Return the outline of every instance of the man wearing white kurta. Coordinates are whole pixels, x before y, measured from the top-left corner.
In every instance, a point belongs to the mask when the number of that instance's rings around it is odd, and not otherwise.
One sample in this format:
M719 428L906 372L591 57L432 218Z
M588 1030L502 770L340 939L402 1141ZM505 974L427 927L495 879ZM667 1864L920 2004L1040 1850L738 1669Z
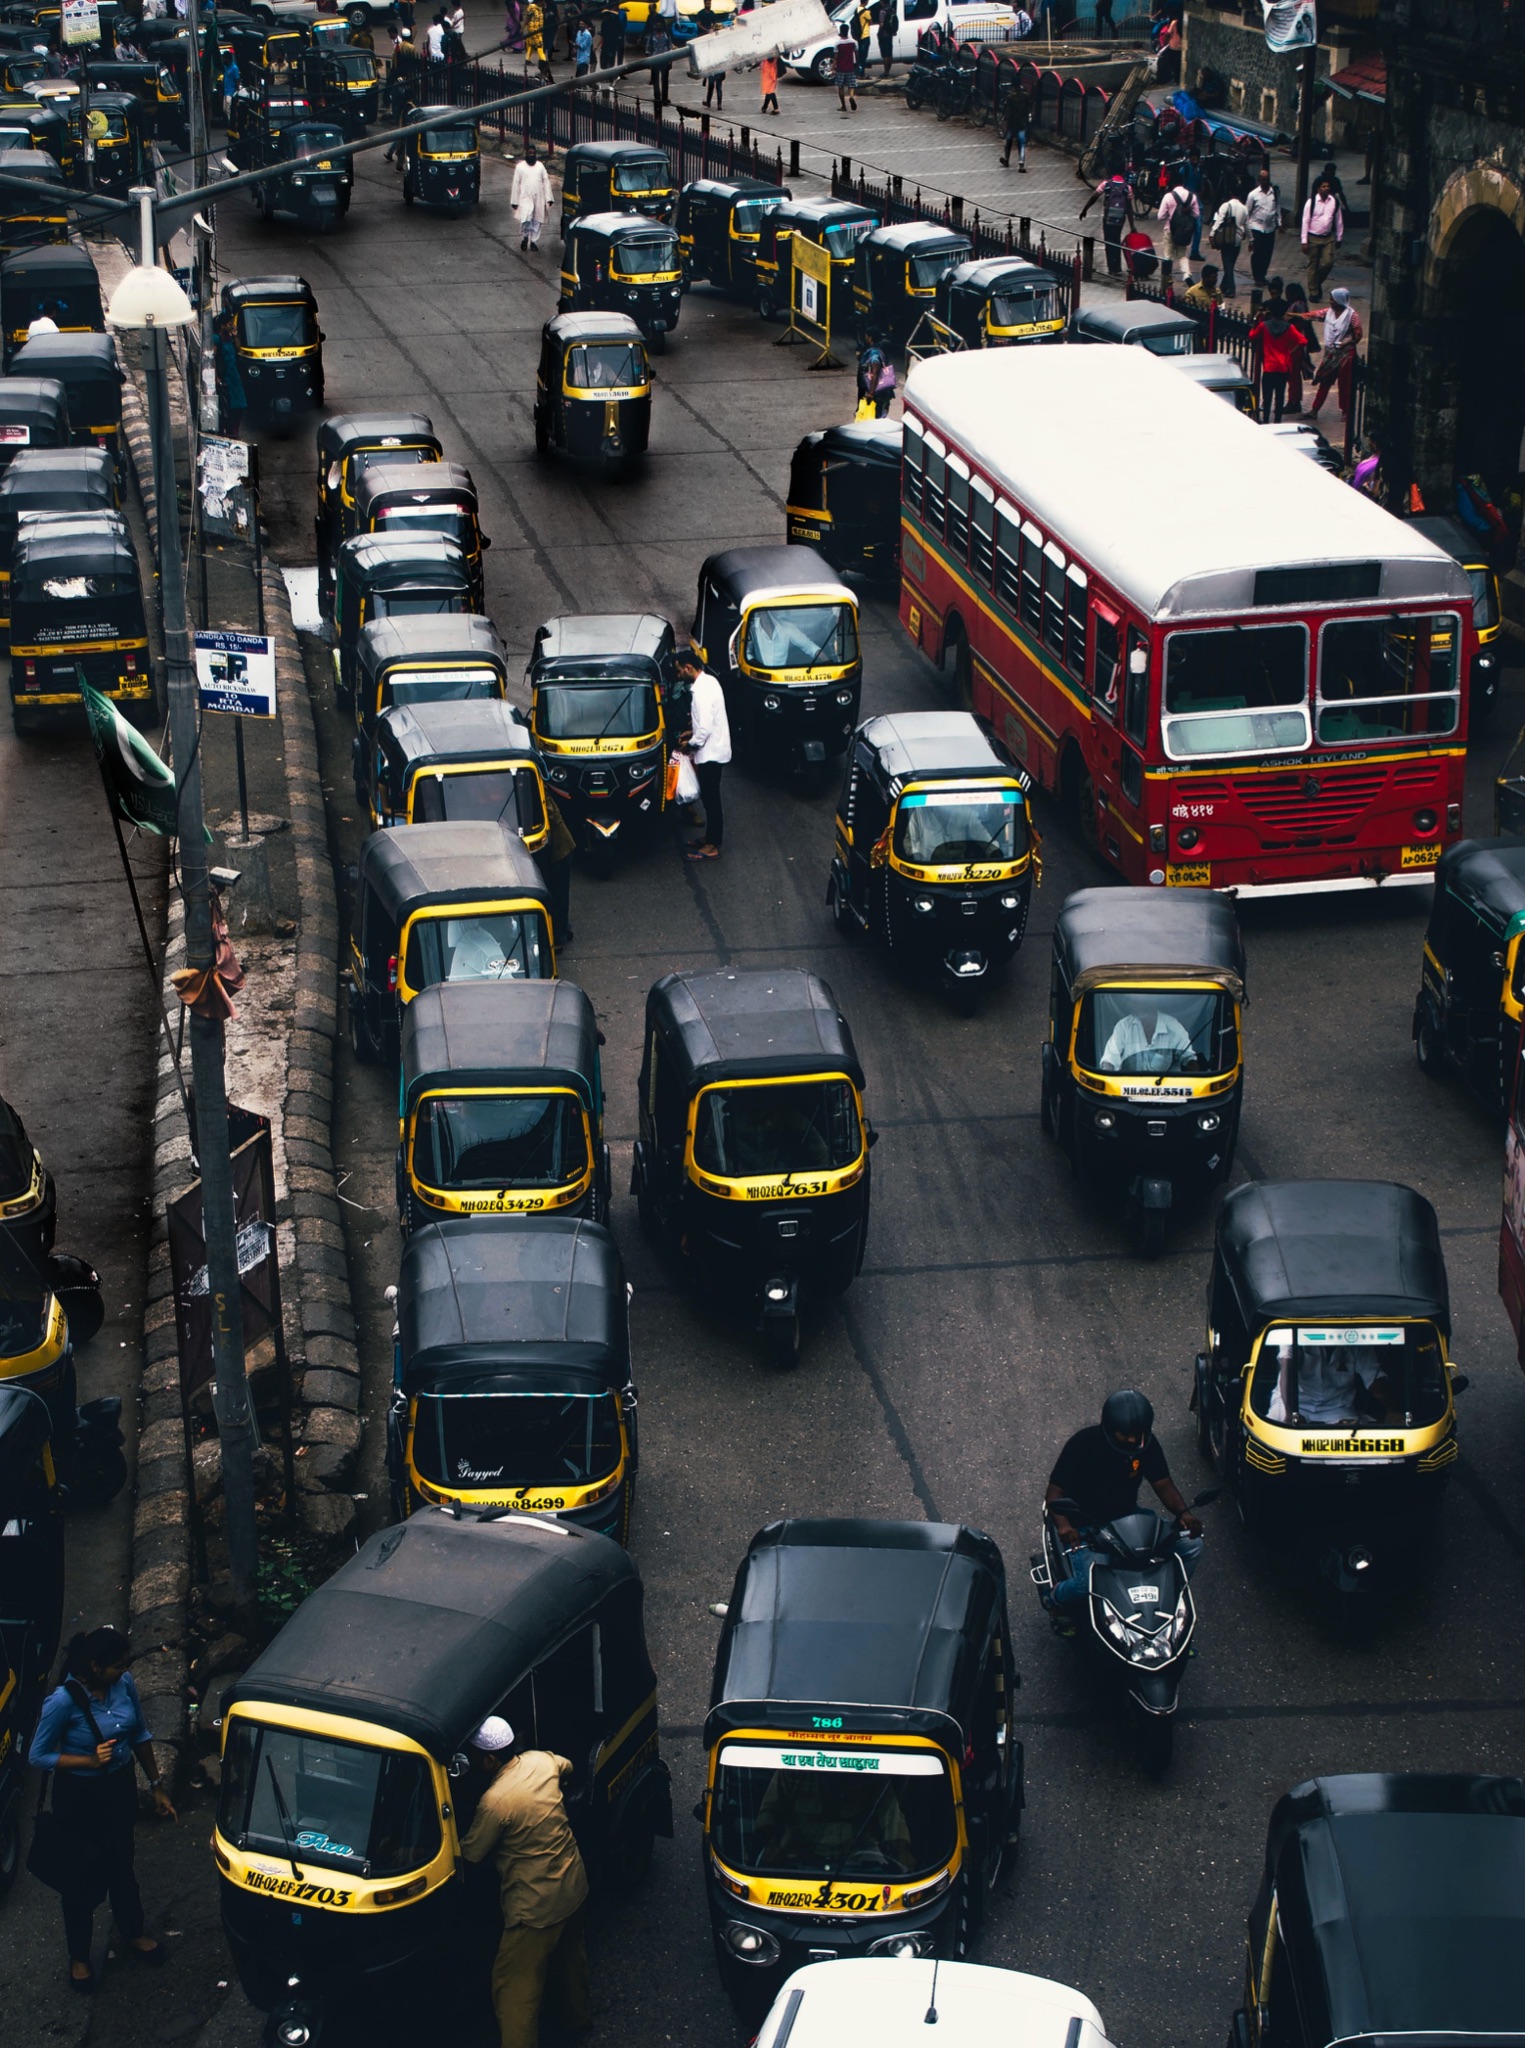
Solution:
M538 161L534 145L528 143L524 159L515 168L511 191L511 207L521 226L521 249L538 247L539 237L551 204L551 183L545 165Z
M676 666L691 684L690 731L684 747L695 767L705 816L704 839L685 850L685 858L691 861L719 858L723 841L724 819L721 790L723 768L731 759L731 739L724 693L718 679L706 669L692 649L679 651Z

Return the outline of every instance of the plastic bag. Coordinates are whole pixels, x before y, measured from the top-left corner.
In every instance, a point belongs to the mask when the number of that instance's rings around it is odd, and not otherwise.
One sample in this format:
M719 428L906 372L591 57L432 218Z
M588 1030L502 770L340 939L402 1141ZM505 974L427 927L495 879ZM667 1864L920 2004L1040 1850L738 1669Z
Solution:
M864 396L858 403L855 414L855 421L873 420L877 417L876 408L872 398Z
M673 757L677 769L674 788L672 792L672 800L681 804L691 803L697 800L699 793L699 782L693 762L687 754L680 753Z

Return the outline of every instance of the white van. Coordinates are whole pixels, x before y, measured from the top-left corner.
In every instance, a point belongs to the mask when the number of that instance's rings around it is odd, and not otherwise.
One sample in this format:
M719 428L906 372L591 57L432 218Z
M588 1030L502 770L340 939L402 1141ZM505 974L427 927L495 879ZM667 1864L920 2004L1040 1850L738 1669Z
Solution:
M934 27L942 27L961 40L973 42L1016 42L1016 10L993 0L898 0L899 24L892 53L898 62L914 59L919 36ZM812 41L796 49L781 52L781 63L797 74L829 85L834 66L835 25L845 20L854 27L861 0L838 0L828 10L834 26L833 36ZM877 31L881 0L873 0L872 11L876 27L870 41L870 73L880 61Z
M930 1959L885 1957L850 1957L809 1965L795 1972L780 1990L757 2035L753 2048L926 2048L929 2037L943 2048L1001 2048L1001 2044L1021 2044L1021 2048L1108 2048L1104 2024L1094 2004L1082 1994L1050 1980L1009 1969ZM927 2034L929 2021L938 2027L934 2038Z

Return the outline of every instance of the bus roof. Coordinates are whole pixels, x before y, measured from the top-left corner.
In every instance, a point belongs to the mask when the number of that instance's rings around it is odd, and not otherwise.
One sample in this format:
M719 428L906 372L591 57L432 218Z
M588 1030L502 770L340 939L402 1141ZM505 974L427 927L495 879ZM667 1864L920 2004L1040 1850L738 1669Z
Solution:
M1456 563L1423 535L1309 462L1296 463L1255 423L1142 348L1057 348L964 352L921 361L905 382L906 409L959 446L1051 537L1146 616L1164 619L1350 599L1471 602L1470 584ZM1223 486L1174 494L1162 510L1159 479L1178 468L1182 448L1190 448L1199 476L1220 478Z

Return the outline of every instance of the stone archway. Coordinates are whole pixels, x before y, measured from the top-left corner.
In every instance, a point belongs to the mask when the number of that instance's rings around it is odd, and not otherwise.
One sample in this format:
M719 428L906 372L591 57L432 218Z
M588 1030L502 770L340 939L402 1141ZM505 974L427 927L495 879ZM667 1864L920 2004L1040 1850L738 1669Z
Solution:
M1525 190L1504 172L1488 165L1474 165L1452 174L1431 212L1424 268L1424 298L1434 345L1425 418L1416 422L1416 440L1425 445L1421 468L1432 485L1448 486L1458 473L1482 472L1500 495L1515 486L1525 425Z

